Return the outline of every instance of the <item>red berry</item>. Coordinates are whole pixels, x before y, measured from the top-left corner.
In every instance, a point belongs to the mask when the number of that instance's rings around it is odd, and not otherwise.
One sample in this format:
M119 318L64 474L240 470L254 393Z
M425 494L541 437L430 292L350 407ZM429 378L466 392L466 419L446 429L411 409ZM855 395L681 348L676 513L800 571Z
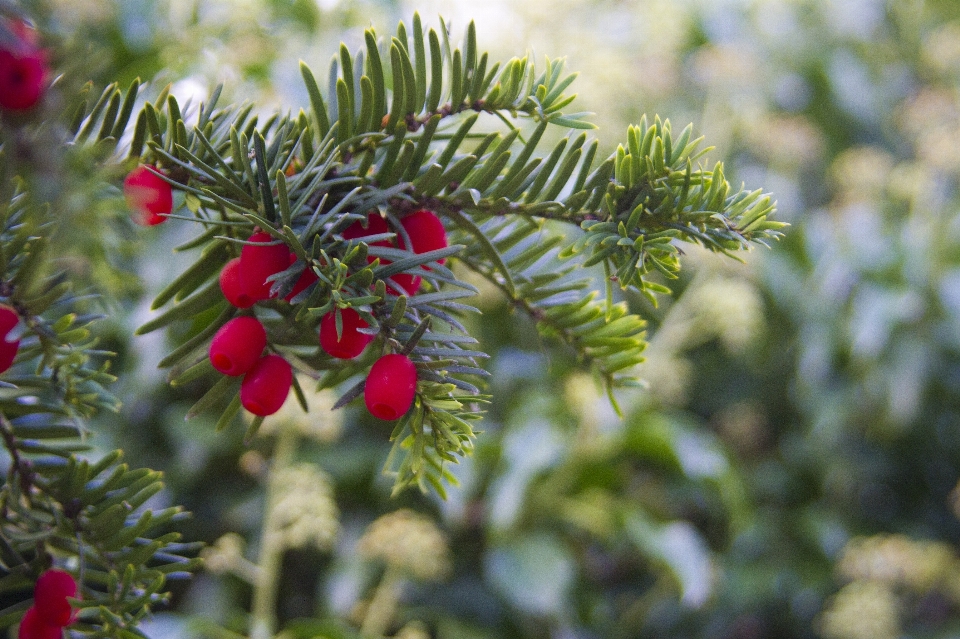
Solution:
M369 213L367 220L367 227L363 228L360 221L355 222L342 233L344 239L357 239L367 236L390 232L386 221L378 213ZM404 294L413 294L420 287L421 277L402 273L391 277L403 290ZM369 244L373 246L395 247L397 243L386 240L382 240ZM402 294L393 287L388 286L389 291L397 295ZM379 264L384 265L390 264L391 260L381 259ZM405 249L406 245L401 237L399 243L400 248ZM372 263L375 258L368 255L368 263Z
M371 368L365 383L364 395L365 403L370 413L376 417L386 420L394 420L405 414L410 408L415 397L417 378L416 367L407 356L400 354L389 354L378 359Z
M426 210L420 210L401 219L401 223L409 236L413 252L418 254L447 247L448 243L445 230L441 221L433 212ZM406 290L408 294L413 294L420 288L421 278L415 275L404 273L393 276L394 280ZM437 263L444 264L446 258L441 258ZM401 238L401 247L403 243Z
M30 607L25 614L20 623L17 637L20 639L62 639L63 631L62 626L47 624L35 607Z
M260 359L245 376L241 384L240 395L242 406L254 415L263 416L270 415L278 411L285 401L292 384L292 369L289 363L279 355L271 354Z
M253 234L242 248L239 269L240 280L245 290L256 300L264 300L272 297L270 290L273 283L265 281L271 276L288 268L289 264L289 250L285 244L279 242L273 243L274 239L270 234L261 231Z
M359 355L374 337L368 334L359 332L358 328L368 328L369 324L361 318L356 310L349 308L340 311L342 328L341 336L338 340L336 325L336 312L332 311L324 315L320 322L319 342L324 351L334 357L342 359L350 359Z
M254 317L248 316L243 316L232 319L219 329L213 338L209 351L209 358L215 369L228 376L240 376L250 371L260 358L261 354L267 343L266 331L260 321Z
M419 289L421 282L421 277L419 276L406 273L400 273L392 276L393 281L400 286L403 294L410 295L414 294ZM403 237L398 235L397 240L401 249L407 249L406 243ZM388 286L388 290L396 295L400 295L401 291L398 291L392 287ZM384 264L389 264L390 261L380 260Z
M8 339L9 332L19 323L19 316L13 308L5 305L0 305L0 373L7 371L11 366L17 354L20 341L18 339L12 340Z
M404 294L408 296L413 295L419 288L422 281L422 277L404 273L400 273L392 276L392 278L401 288ZM388 286L388 289L395 294L399 295L400 293L393 288Z
M219 278L220 287L225 297L231 305L242 309L251 307L256 303L256 299L250 295L244 287L240 279L240 257L229 260L221 271Z
M297 295L303 291L319 279L311 267L307 265L301 274L288 295L284 299L289 302ZM295 253L290 253L289 259L290 259L289 265L293 265L297 260Z
M410 238L413 252L419 254L447 247L448 243L445 229L442 222L434 213L428 210L419 210L403 218L401 223ZM441 258L437 263L444 264L447 259Z
M48 65L45 52L37 46L38 42L35 31L19 20L8 20L3 23L19 41L0 50L0 108L15 111L22 111L32 108L41 98L47 85Z
M369 213L367 219L367 224L365 228L361 221L357 221L343 231L342 236L348 240L358 239L366 236L383 234L390 232L386 220L377 213ZM375 246L391 246L390 240L382 240L371 244Z
M151 170L157 170L155 166L149 165L140 165L131 171L124 180L124 195L127 203L131 210L131 218L135 223L145 226L151 226L163 223L166 219L165 214L171 213L173 208L172 186Z
M77 597L77 583L71 574L62 570L52 569L44 572L37 580L34 591L34 606L40 619L46 624L63 627L69 625L73 618L73 609L67 597Z

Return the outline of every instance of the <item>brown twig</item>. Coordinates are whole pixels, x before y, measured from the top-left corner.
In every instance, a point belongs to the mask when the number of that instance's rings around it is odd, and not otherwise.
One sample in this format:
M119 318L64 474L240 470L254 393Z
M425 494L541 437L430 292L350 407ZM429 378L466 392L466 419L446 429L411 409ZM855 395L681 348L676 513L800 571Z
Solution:
M21 484L21 491L28 496L32 488L34 475L31 463L20 455L17 439L14 434L12 425L4 414L0 414L0 436L11 457L12 462L9 473L9 482L14 481L15 477L19 475Z

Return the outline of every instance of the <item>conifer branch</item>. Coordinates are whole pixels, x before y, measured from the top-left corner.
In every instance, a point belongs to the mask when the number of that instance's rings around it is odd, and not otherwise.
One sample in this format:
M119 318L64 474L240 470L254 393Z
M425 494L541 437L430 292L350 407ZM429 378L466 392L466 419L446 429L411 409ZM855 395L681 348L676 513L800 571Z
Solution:
M364 319L380 353L409 352L418 367L418 406L398 423L388 467L396 474L397 485L441 483L445 463L469 452L475 433L468 423L477 403L464 399L481 391L483 351L463 348L467 332L459 317L476 309L464 303L475 290L439 261L461 262L489 280L546 335L567 344L610 388L635 382L629 370L642 359L644 321L609 300L596 301L589 279L572 278L573 269L598 265L607 271L605 286L633 287L655 302L679 269L682 242L693 242L727 255L779 236L782 224L769 220L775 206L762 191L731 190L718 163L711 170L702 164L705 151L689 125L674 139L669 121L642 119L612 156L597 162L599 144L584 133L569 134L545 153L538 149L548 127L590 128L583 113L563 113L574 97L565 93L574 80L560 60L548 60L539 72L528 57L493 64L478 51L474 26L469 24L462 46L452 47L446 31L425 30L416 15L411 33L402 22L393 38L382 39L368 29L363 52L353 55L344 46L332 62L326 98L308 65L300 63L311 109L294 117L277 113L260 124L247 107L215 109L215 94L192 131L186 128L174 97L147 104L136 121L146 123L144 162L157 163L169 183L188 194L188 216L204 229L185 250L203 249L190 267L170 283L153 303L162 312L138 330L139 334L203 315L218 318L198 336L163 359L175 383L214 374L201 353L215 329L236 315L219 294L216 276L257 227L285 245L296 258L288 268L270 277L276 300L263 302L282 319L264 319L271 347L324 386L337 385L366 370L374 353L353 362L335 361L316 349L316 321L330 311L353 309ZM401 220L422 208L435 212L451 232L450 247L421 255L383 243L410 244ZM215 383L190 413L236 403L236 384ZM388 223L385 233L347 240L344 232L372 211ZM318 280L289 305L282 300L307 268ZM410 296L396 294L396 276L422 277L426 288ZM495 114L507 125L499 130L480 130L479 113ZM362 394L361 380L344 393L338 407Z
M17 325L11 330L18 340L11 368L3 373L3 393L0 397L0 438L10 461L10 473L0 489L0 553L7 572L1 580L3 588L23 589L54 562L69 558L79 566L84 607L72 631L85 636L129 636L152 606L166 599L164 588L167 577L183 577L198 565L185 555L196 553L195 545L179 543L177 534L168 531L170 524L184 515L180 508L150 509L143 505L163 487L158 473L121 464L119 450L92 461L85 458L88 419L101 409L116 410L119 402L104 387L115 379L107 370L112 353L99 349L93 327L99 316L86 311L89 295L76 294L74 280L58 268L56 257L71 254L59 249L79 239L61 213L57 192L36 189L32 165L14 165L22 173L0 184L0 295L8 320L14 314ZM79 109L73 139L65 140L64 154L75 153L79 164L86 144L97 162L113 163L109 156L132 113L132 101L140 86L135 81L124 97L114 85L105 90L91 113ZM19 620L20 610L0 617L3 626ZM0 146L0 162L9 170L8 149Z

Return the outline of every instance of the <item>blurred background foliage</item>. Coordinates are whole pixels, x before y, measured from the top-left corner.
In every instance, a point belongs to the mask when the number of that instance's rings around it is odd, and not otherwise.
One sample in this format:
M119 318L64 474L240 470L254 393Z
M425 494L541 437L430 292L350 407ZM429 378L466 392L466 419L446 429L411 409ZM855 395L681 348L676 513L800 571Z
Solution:
M655 309L638 297L629 301L650 320L646 390L620 396L627 417L619 420L594 382L491 292L483 292L471 330L491 354L493 403L473 458L455 469L462 485L444 502L409 492L393 499L380 470L388 450L387 430L355 409L284 417L303 434L296 459L312 463L297 482L327 490L323 508L297 505L316 524L339 525L336 541L296 546L284 559L280 614L287 637L350 637L388 573L399 575L390 633L400 637L518 637L533 638L656 637L872 639L957 636L960 631L960 490L960 5L950 0L488 0L484 2L289 0L48 0L48 37L76 54L59 62L74 80L169 83L181 101L224 82L224 101L250 101L265 110L308 106L296 65L299 57L321 72L341 40L356 50L371 23L384 32L417 10L428 20L440 11L457 32L474 18L481 48L499 60L524 53L567 57L582 110L594 111L607 151L644 112L696 125L732 180L772 190L791 229L773 250L754 250L741 266L690 250L678 293ZM111 282L120 293L107 344L117 352L123 412L100 419L96 444L123 447L132 463L165 470L168 488L161 498L194 511L184 534L211 543L206 571L178 590L173 606L143 627L149 637L228 636L249 605L250 589L241 578L244 544L255 544L263 510L263 480L273 441L269 433L245 447L239 429L214 434L212 418L183 423L183 415L202 388L168 388L155 364L183 335L128 337L147 317L148 299L169 278L170 247L190 237L192 226L171 224L133 236L113 230L122 259Z

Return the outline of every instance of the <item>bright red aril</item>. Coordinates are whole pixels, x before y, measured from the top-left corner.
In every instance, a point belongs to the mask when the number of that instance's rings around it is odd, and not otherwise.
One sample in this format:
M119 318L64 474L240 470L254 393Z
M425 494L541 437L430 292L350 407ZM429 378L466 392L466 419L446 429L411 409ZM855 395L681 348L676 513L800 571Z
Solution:
M68 598L77 596L77 583L71 574L62 570L52 569L46 571L39 577L34 590L34 606L40 619L46 624L63 627L69 625L73 619L73 610Z
M448 247L447 235L442 222L431 210L419 210L401 219L401 223L410 238L413 252L419 254ZM437 262L443 265L447 259L441 258Z
M324 315L320 322L319 342L324 351L334 357L342 359L351 359L360 354L373 338L370 334L358 332L358 328L366 328L370 325L361 318L358 312L351 308L340 310L342 331L338 340L336 325L336 312L332 311Z
M414 294L419 289L422 282L422 277L404 273L400 273L392 276L392 278L400 287L405 295L409 296ZM395 294L401 294L391 287L387 287Z
M358 239L372 235L378 235L390 232L389 228L385 219L375 212L368 214L365 227L359 219L344 230L342 236L348 240ZM387 240L382 240L371 244L372 246L392 246L391 242Z
M257 300L249 294L240 278L240 257L229 260L221 271L219 278L220 287L225 297L232 306L243 309L253 306Z
M281 242L277 242L269 233L259 231L249 237L241 252L239 274L241 283L250 296L257 300L264 300L272 297L270 290L273 282L267 282L267 278L288 268L289 264L289 248Z
M63 627L58 625L50 625L41 616L35 607L30 607L26 612L20 623L17 637L20 639L62 639L63 633Z
M173 204L172 186L154 172L159 170L153 165L140 165L131 171L124 180L123 190L126 201L131 210L131 218L135 223L145 226L151 226L163 223L167 219L165 215L172 212Z
M20 20L4 20L3 24L14 36L15 42L0 48L0 108L11 111L25 111L36 105L42 97L46 89L49 72L46 53L38 47L38 39L35 31Z
M288 295L284 299L289 302L297 295L310 286L319 279L319 278L308 263L299 277ZM289 265L292 266L297 260L296 254L291 252L289 256Z
M242 406L254 415L263 416L271 415L279 410L285 401L292 384L292 369L289 363L276 353L262 357L245 376L241 384L240 395Z
M378 213L369 213L367 220L367 227L363 226L360 221L355 222L343 232L344 239L360 239L367 236L391 232L387 223ZM406 295L411 295L420 287L421 277L402 273L391 277L401 288ZM397 243L385 240L370 243L370 246L397 247ZM402 293L388 285L388 290L398 296ZM405 249L406 245L402 238L399 238L399 245L401 249ZM379 264L384 265L390 264L391 260L381 259ZM367 262L372 263L375 258L368 255Z
M19 324L19 316L13 308L5 305L0 305L0 373L7 371L11 366L17 354L20 342L19 339L9 339L9 333Z
M229 321L220 328L213 338L209 351L209 358L214 368L224 374L230 376L238 376L246 374L258 361L267 343L267 338L265 330L262 324L257 318L250 316L241 316Z
M445 229L441 221L433 212L426 210L419 210L403 218L401 223L410 239L413 252L418 254L447 247L448 245ZM415 293L419 289L422 277L406 273L393 276L394 280L404 288L408 295ZM440 258L437 263L444 264L446 258Z
M417 373L415 365L405 354L388 354L377 360L370 369L365 383L364 394L365 403L370 413L376 417L386 420L394 420L404 415L410 409L416 393Z

